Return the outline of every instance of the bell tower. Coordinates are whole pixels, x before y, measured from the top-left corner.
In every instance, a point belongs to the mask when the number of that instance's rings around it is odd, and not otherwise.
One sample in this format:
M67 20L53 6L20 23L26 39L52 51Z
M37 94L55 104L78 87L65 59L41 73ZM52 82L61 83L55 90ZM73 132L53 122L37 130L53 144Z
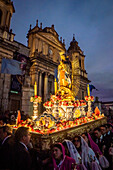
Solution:
M10 0L0 0L0 29L4 30L9 31L10 27L10 23L12 15L15 11L13 4L14 3Z
M75 35L73 35L73 39L70 43L70 47L68 49L68 55L69 55L72 66L72 91L74 95L77 99L84 99L84 98L86 95L86 87L87 83L89 83L90 82L87 77L87 72L86 72L84 64L85 56L83 53L83 52L78 45L78 43L75 39Z

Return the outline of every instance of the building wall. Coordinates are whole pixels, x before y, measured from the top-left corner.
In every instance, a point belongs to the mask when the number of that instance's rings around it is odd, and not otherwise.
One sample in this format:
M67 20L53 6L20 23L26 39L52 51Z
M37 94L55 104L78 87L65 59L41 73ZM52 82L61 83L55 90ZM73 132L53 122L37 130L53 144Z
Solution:
M32 116L32 103L30 103L30 96L34 95L34 86L35 80L37 83L38 95L42 96L43 102L44 102L50 97L50 93L54 95L54 71L58 66L60 59L59 53L61 52L65 53L66 51L64 40L61 39L55 29L54 26L42 28L42 22L38 27L38 20L36 21L36 25L34 28L30 28L27 35L28 41L28 47L14 40L15 35L10 28L11 17L15 11L13 5L9 0L8 2L0 0L0 9L2 12L1 16L0 31L0 70L1 68L2 57L13 59L17 55L21 54L29 58L29 62L27 64L27 70L24 76L24 81L21 84L21 91L16 94L11 92L12 76L7 74L0 74L0 109L3 113L6 110L15 111L19 109L24 111ZM68 50L69 56L71 62L72 70L71 69L72 75L72 89L74 96L78 99L82 99L86 94L86 84L89 82L85 68L84 63L85 56L75 40L73 39ZM38 108L42 109L42 105ZM74 45L74 48L70 48Z
M55 30L53 24L51 27L47 27L42 29L42 24L40 28L37 23L36 26L32 29L30 29L27 36L28 38L28 46L30 49L30 58L32 65L30 69L31 83L32 87L34 85L35 81L36 81L39 88L39 93L42 97L44 102L45 101L50 97L50 92L53 93L54 93L54 71L58 66L60 58L59 52L61 52L61 51L65 53L65 47L62 42L58 39L58 35ZM50 91L50 87L51 85L51 89Z

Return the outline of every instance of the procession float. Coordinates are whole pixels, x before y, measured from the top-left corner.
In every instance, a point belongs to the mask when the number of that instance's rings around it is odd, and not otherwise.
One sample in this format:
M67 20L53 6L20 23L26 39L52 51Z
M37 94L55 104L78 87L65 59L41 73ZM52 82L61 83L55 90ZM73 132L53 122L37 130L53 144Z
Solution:
M50 145L53 144L58 141L58 142L62 142L65 138L71 139L73 138L75 134L80 134L84 132L88 132L92 129L106 123L106 119L105 117L98 108L92 109L92 103L94 100L94 96L90 96L90 92L89 83L87 86L87 95L84 100L76 100L71 90L71 82L69 70L65 68L65 58L68 56L63 56L63 59L61 53L61 60L57 70L55 72L55 80L54 84L55 90L55 94L50 96L50 100L45 102L43 105L45 108L45 110L39 117L38 112L38 105L41 101L41 97L37 95L37 85L35 81L34 90L34 96L30 98L30 101L33 102L33 114L32 119L28 119L24 121L19 120L19 115L17 118L17 123L15 127L14 126L15 129L21 126L24 126L29 127L35 147L39 148L43 150L46 149L50 149Z

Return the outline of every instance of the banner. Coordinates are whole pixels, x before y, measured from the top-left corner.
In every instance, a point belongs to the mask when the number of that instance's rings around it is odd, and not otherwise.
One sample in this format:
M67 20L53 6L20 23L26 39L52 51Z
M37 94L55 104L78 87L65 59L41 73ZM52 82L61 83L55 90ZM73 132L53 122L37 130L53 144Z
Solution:
M7 74L18 75L22 75L22 71L21 67L20 67L22 63L16 60L3 58L2 61L1 73Z
M29 60L29 57L26 56L22 54L16 53L14 55L14 60L16 60L20 62L21 62L20 67L22 71L22 75L11 75L11 91L16 91L21 92L22 88L23 83L24 85L26 71L26 67Z

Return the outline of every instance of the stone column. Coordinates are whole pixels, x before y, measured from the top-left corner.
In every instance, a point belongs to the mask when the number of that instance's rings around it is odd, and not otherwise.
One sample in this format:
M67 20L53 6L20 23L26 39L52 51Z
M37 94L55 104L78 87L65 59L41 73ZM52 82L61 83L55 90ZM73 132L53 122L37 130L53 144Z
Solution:
M36 80L37 86L38 84L38 71L32 74L32 86L34 86Z
M32 49L32 53L34 53L36 49L35 50L36 47L35 46L36 42L35 35L33 37Z
M52 84L52 94L56 93L55 92L54 81L54 77L53 75Z
M37 72L35 76L35 80L37 84L37 95L38 97L38 93L39 83L39 70L37 70Z
M39 96L43 97L42 96L42 72L40 70L39 77L39 87L38 85L39 89ZM39 104L39 115L42 114L42 110L43 104L41 104L43 103Z
M2 91L3 89L2 94L2 100L1 98L2 102L2 108L3 112L9 109L9 95L11 80L11 75L9 74L4 74L3 83L2 81L3 85L2 87L3 87Z
M40 70L39 77L39 96L43 97L42 96L42 72Z
M45 73L44 82L44 101L46 101L48 97L48 73Z
M39 71L37 67L37 64L35 62L33 66L32 65L31 74L32 82L32 86L34 86L36 80L38 86L38 77Z
M29 114L31 117L33 114L33 103L30 102L30 97L34 95L34 92L32 87L22 87L22 110L26 113L24 114Z

